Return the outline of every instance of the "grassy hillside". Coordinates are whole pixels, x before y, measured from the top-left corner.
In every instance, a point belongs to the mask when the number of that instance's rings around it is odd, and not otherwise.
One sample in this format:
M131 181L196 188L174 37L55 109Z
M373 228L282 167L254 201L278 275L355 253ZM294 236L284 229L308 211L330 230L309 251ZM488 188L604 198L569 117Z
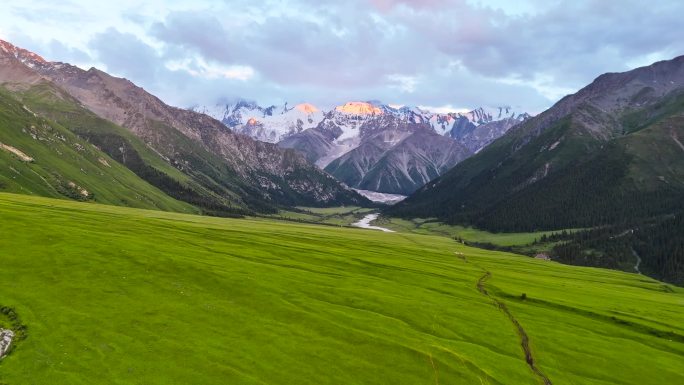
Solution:
M202 156L194 157L184 157L185 161L177 159L164 158L160 153L153 150L128 130L98 116L83 107L79 102L51 83L44 82L21 91L14 92L12 96L17 97L33 111L65 127L78 136L95 145L102 151L132 171L141 178L163 191L169 196L201 208L204 213L225 215L231 213L242 213L248 211L243 199L224 186L230 185L232 189L239 190L239 184L235 178L228 180L226 175L230 175L233 171L222 169L222 161L192 141L166 126L158 125L159 136L179 146L182 150L200 152ZM225 175L221 181L216 175ZM207 158L213 162L208 165Z
M0 193L0 261L4 278L0 282L0 305L13 309L26 329L26 338L17 342L9 356L0 361L0 383L12 385L54 383L89 384L535 384L547 379L554 384L672 384L684 382L684 290L633 274L591 268L573 267L502 253L469 248L443 237L297 224L264 220L211 218ZM522 349L521 334L527 338L533 372Z
M136 207L189 212L198 212L195 208L170 197L160 190L141 179L128 169L57 122L43 118L17 100L7 91L0 87L0 191L73 199Z

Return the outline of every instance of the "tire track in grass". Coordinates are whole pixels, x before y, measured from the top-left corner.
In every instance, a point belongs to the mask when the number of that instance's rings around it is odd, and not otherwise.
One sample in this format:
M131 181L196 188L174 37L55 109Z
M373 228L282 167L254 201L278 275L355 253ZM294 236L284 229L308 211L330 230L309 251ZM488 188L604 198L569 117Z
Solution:
M437 368L433 360L432 355L433 354L429 353L429 359L433 369L435 376L435 384L438 385L439 385L439 373Z
M486 282L491 276L491 272L483 269L486 273L477 281L477 288L479 292L494 302L500 310L504 312L511 322L516 328L521 341L521 346L524 352L526 363L535 374L542 381L544 385L553 385L550 380L535 364L534 358L529 343L529 337L524 329L517 319L512 314L506 305L506 304L492 296L488 292L485 286Z

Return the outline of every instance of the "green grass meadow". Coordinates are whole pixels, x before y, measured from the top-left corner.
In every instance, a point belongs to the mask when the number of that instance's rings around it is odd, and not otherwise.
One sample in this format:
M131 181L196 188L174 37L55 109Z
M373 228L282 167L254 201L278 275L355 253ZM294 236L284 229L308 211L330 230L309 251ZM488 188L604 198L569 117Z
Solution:
M460 238L467 242L480 243L487 243L502 247L515 246L523 246L528 245L539 239L544 235L549 236L557 231L522 232L518 233L494 233L470 227L466 227L457 225L450 225L440 222L435 219L424 219L418 218L409 220L393 217L382 217L373 224L385 227L396 231L430 235L440 235L455 238Z
M322 224L340 226L348 226L364 217L367 214L378 210L370 208L365 208L354 206L347 206L345 207L330 207L326 208L304 207L298 207L294 210L281 210L276 214L271 215L272 218L276 219L317 224Z
M487 290L492 297L504 303L526 331L537 367L555 384L684 384L684 290L636 274L563 265L510 254L470 248L445 237L303 224L265 219L224 219L0 193L0 305L14 308L27 328L26 335L0 363L1 385L40 384L535 384L542 383L526 363L519 336L511 320L490 299L478 291L477 282L488 271Z

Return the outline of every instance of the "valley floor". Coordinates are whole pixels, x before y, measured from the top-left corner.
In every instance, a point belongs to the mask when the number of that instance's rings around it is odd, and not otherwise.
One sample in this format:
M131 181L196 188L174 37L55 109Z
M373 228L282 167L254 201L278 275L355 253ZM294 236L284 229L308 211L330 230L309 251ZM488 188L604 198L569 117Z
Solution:
M5 194L0 194L0 260L5 279L0 280L0 307L12 309L26 327L23 338L14 338L10 352L0 363L1 384L429 384L684 384L684 290L640 275L600 269L578 267L467 247L446 237L406 233L395 233L259 219L223 219ZM0 313L0 329L19 324Z

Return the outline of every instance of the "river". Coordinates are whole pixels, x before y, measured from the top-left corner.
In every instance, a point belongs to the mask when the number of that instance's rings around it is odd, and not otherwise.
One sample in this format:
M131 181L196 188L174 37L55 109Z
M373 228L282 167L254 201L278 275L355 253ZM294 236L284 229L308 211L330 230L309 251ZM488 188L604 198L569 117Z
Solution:
M382 231L387 232L394 232L393 230L378 226L374 226L370 224L370 223L378 218L379 214L374 213L372 214L368 214L360 220L356 222L351 224L352 226L362 228Z

